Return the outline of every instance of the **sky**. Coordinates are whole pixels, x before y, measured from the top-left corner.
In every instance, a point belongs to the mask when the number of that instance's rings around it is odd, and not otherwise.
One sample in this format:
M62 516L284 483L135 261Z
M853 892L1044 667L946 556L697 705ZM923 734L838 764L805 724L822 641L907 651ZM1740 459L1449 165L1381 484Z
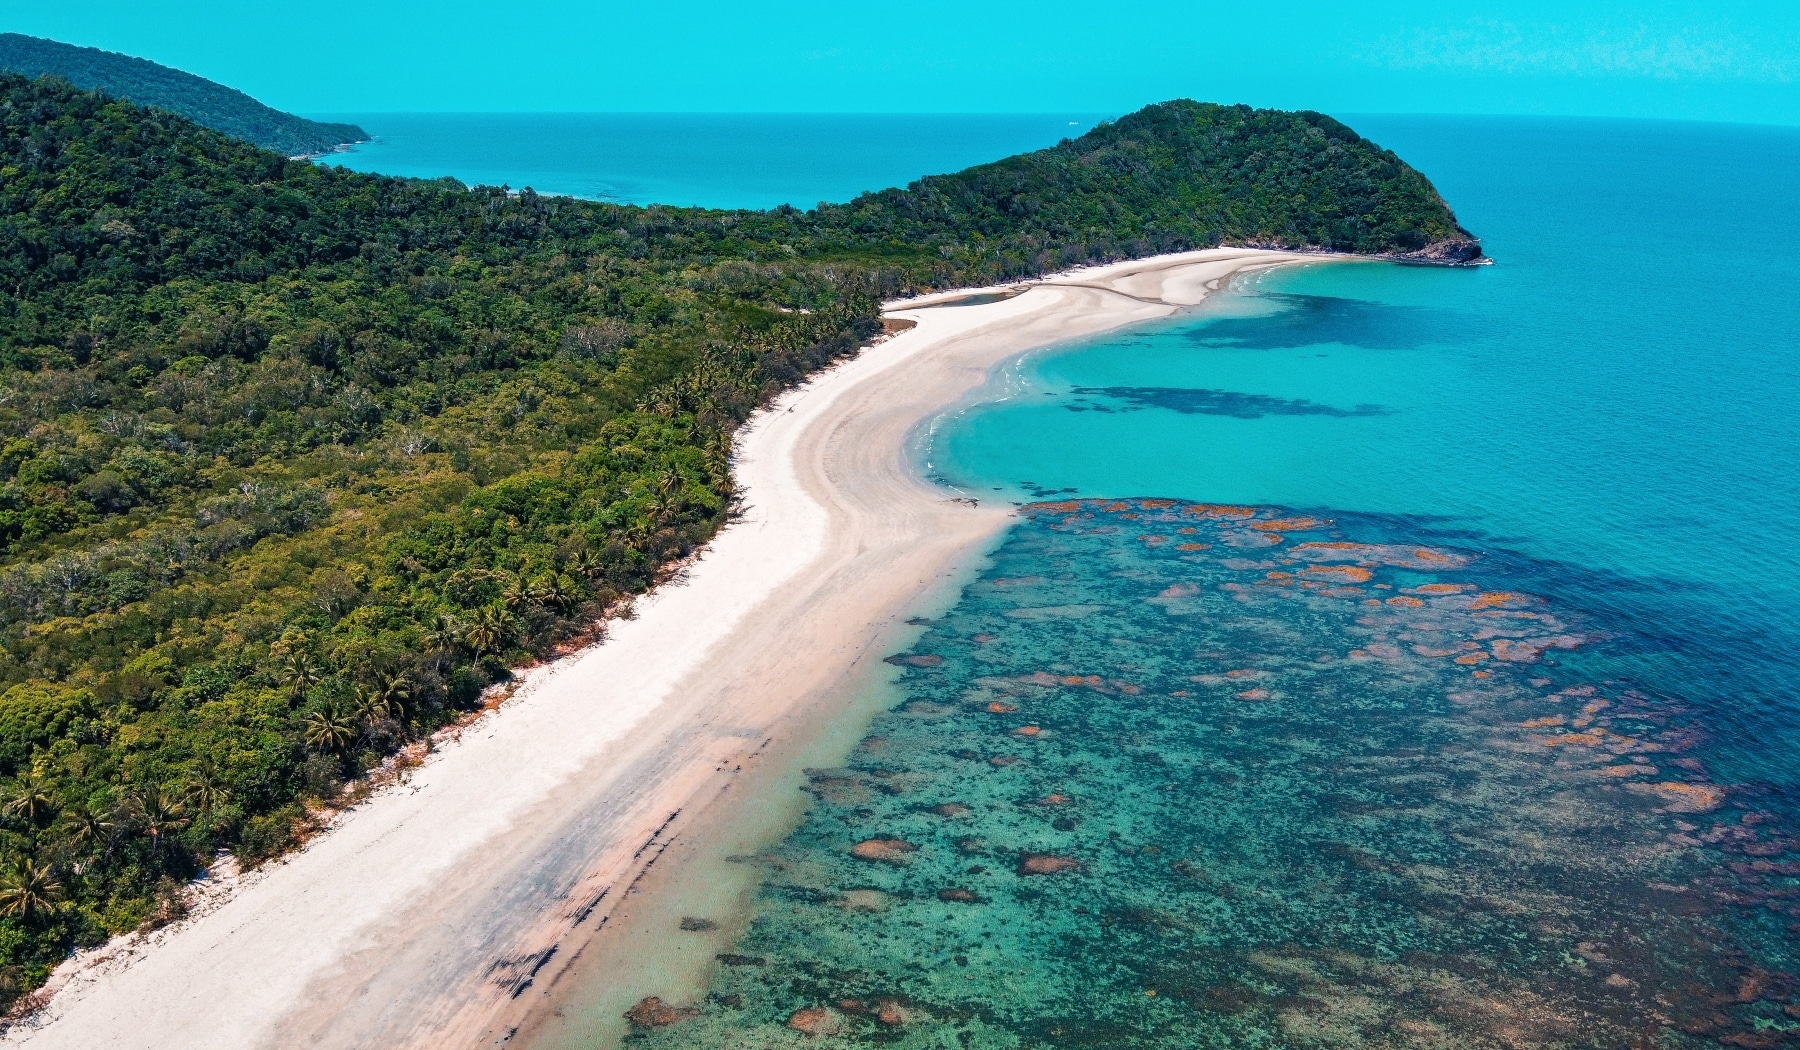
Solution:
M530 0L501 4L456 0L0 0L0 29L139 55L237 87L278 108L306 114L424 111L975 112L1122 112L1173 96L1339 112L1513 113L1624 116L1800 124L1800 0L1484 0L1206 2L1202 0L1137 0L1127 5L1061 0L1008 4L913 0L909 3Z

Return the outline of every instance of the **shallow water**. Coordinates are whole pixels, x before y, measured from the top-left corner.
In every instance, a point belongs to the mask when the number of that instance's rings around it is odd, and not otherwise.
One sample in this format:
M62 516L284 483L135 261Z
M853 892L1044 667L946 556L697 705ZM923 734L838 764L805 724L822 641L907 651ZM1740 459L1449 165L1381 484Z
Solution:
M694 1011L641 1011L638 1037L648 1046L813 1045L808 1029L856 1045L1019 1047L1707 1045L1715 1037L1757 1038L1792 1026L1795 874L1800 873L1789 815L1708 775L1702 727L1690 709L1607 676L1622 644L1581 614L1514 587L1532 574L1437 539L1421 521L1346 519L1158 500L1035 505L958 604L901 657L909 701L880 720L843 768L813 771L811 814L795 835L751 862L767 873L752 925Z
M1388 117L1355 122L1429 172L1500 263L1471 271L1341 263L1266 272L1187 318L1015 361L966 409L938 423L925 457L936 476L971 493L1025 500L1052 495L1152 495L1415 516L1466 533L1465 544L1560 567L1541 586L1595 613L1613 630L1660 636L1645 647L1635 676L1712 707L1713 730L1745 745L1725 756L1734 777L1795 788L1800 771L1800 593L1800 573L1787 553L1800 548L1800 313L1792 308L1800 258L1780 246L1800 236L1800 130L1633 122Z

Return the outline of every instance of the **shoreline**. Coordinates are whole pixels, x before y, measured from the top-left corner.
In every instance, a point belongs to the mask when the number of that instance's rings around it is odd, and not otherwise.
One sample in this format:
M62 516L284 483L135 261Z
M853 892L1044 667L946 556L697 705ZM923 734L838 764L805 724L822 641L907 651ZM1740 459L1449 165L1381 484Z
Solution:
M917 323L786 393L742 429L735 468L746 508L677 579L639 602L636 618L612 624L607 641L531 671L498 715L476 722L397 784L344 813L331 831L246 879L221 904L152 936L147 946L57 974L61 989L37 1015L12 1025L0 1043L38 1047L486 1045L541 1022L549 991L587 960L669 936L625 920L648 870L662 880L703 827L727 826L740 798L763 799L776 815L793 800L784 772L844 719L846 691L866 690L909 613L959 582L1011 520L1010 510L954 498L911 471L906 444L918 426L981 385L992 368L1019 353L1169 315L1199 302L1234 272L1284 263L1360 258L1252 249L1216 249L1079 269L1019 286L954 290L889 305L885 315ZM1014 292L978 305L945 307L947 300ZM703 979L710 953L687 976Z

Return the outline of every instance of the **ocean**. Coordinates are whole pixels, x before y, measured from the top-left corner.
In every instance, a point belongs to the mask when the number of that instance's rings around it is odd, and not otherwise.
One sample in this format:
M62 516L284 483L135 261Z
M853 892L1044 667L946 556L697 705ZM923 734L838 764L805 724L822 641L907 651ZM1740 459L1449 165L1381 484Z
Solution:
M919 433L919 468L948 489L1019 506L1016 523L959 599L893 660L894 705L840 765L811 771L797 829L744 862L762 873L747 934L722 956L703 1000L639 1010L633 1046L887 1045L900 1047L1777 1047L1800 1043L1800 129L1577 119L1349 117L1433 178L1497 265L1461 271L1346 262L1265 271L1180 318L1039 352L1004 366L981 392ZM846 142L895 141L890 182L946 155L871 132L799 138L823 173L730 172L717 152L666 176L680 203L758 204L868 187L864 159L815 160ZM969 160L1061 136L1050 117L980 145L982 132L966 127ZM588 196L622 191L624 168L608 160Z
M1713 706L1712 725L1738 743L1713 758L1723 776L1792 787L1800 770L1800 663L1784 657L1800 639L1800 570L1745 553L1800 548L1800 483L1800 315L1789 296L1800 281L1800 262L1779 247L1799 234L1800 135L1795 129L1621 121L1365 117L1355 125L1428 173L1498 264L1466 271L1352 263L1265 271L1185 319L1015 361L965 408L937 422L923 457L934 474L956 487L1018 501L1058 494L1161 496L1375 514L1530 565L1551 598L1577 603L1613 633L1637 637L1641 677Z
M320 161L364 172L432 178L450 176L472 185L496 185L631 204L662 204L724 208L814 207L820 201L848 201L858 194L1048 146L1091 129L1103 114L845 115L823 114L360 114L331 117L360 124L375 139Z

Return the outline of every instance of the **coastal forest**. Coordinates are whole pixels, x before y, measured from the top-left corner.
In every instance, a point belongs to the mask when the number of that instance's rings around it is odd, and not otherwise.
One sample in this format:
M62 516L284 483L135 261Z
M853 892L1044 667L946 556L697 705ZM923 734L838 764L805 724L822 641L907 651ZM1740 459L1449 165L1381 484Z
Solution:
M323 154L343 145L366 141L369 135L354 124L318 122L269 107L244 93L199 76L136 57L14 33L0 33L0 70L32 77L53 75L82 88L103 90L115 97L165 109L216 130L289 155Z
M0 75L0 1007L33 990L71 949L179 917L183 885L226 850L247 866L282 853L381 769L417 760L435 731L478 709L514 667L584 644L731 517L733 431L774 395L879 337L882 300L928 289L1024 278L1082 263L1224 244L1285 246L1456 261L1480 252L1427 179L1328 116L1179 101L1158 104L1036 153L809 210L732 211L614 205L455 182L377 177L288 158L176 116L48 78Z

